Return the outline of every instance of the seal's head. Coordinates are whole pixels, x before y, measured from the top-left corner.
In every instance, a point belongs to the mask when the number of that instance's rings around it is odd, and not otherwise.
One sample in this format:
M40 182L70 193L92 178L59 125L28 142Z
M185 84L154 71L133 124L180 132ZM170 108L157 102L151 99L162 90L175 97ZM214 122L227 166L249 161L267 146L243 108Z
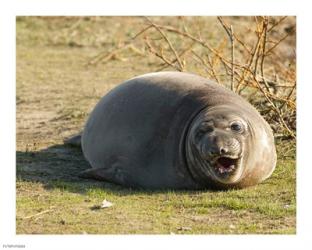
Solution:
M270 152L271 148L266 146L272 143L272 134L266 122L256 112L256 117L248 111L234 106L224 105L221 105L202 110L194 119L190 126L187 137L186 146L187 163L194 178L202 183L211 183L211 179L216 186L224 188L237 187L242 187L256 184L266 178L271 174L275 166L276 156L275 160L271 161L261 157L269 154L269 159L275 152L275 148L273 148L274 153ZM268 144L263 145L264 140Z

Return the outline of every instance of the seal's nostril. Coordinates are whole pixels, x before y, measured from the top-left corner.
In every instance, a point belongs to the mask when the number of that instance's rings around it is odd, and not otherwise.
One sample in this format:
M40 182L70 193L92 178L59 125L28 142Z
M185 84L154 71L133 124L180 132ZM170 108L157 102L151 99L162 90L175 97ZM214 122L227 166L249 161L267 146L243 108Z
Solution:
M223 154L227 153L229 151L225 148L221 147L220 149L220 153Z

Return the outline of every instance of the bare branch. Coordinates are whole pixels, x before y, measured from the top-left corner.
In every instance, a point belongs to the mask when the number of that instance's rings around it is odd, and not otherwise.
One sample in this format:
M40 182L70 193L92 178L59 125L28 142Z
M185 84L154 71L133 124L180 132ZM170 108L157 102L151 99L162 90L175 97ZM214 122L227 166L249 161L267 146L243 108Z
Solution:
M266 31L269 32L270 32L281 23L288 17L286 16L285 16L281 18Z
M226 24L220 16L219 15L218 19L221 24L226 32L229 38L231 45L231 89L234 93L235 92L234 83L234 37L233 33L234 34L232 25L230 26Z
M146 16L146 18L155 29L160 33L167 43L175 56L176 58L177 63L178 61L179 67L179 71L183 71L184 67L184 66L177 52L174 48L171 42L164 32L162 31L161 27L160 27L154 23L148 18Z
M163 61L168 65L176 69L177 70L181 69L179 68L164 56L162 52L160 53L156 51L156 50L151 44L148 38L146 36L145 41L145 42L150 52L159 58Z

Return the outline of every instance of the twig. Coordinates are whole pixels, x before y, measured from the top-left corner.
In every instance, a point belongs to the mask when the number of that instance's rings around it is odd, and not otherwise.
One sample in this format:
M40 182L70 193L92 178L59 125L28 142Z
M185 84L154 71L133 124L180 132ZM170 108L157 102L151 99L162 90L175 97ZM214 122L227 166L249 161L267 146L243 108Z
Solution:
M247 45L242 41L241 40L234 32L233 35L233 36L237 42L243 46L243 47L247 52L249 55L251 53L251 49L247 47Z
M106 50L100 53L96 56L89 60L87 64L90 65L94 65L100 62L100 61L104 61L105 62L109 60L113 57L119 52L130 46L130 43L127 43L112 51L107 54Z
M292 138L296 138L295 134L292 131L285 122L282 116L280 109L278 109L274 103L270 98L266 92L263 89L255 77L254 75L254 79L256 83L257 84L259 89L263 94L266 99L272 106L274 110L277 114L281 123L282 123L284 127Z
M232 25L230 26L226 24L220 16L218 17L217 17L219 21L223 27L227 34L229 38L231 45L231 89L234 93L235 92L234 85L234 36L233 27Z
M286 99L283 103L280 108L282 110L286 103L288 102L292 95L296 87L296 81L294 85L293 85L291 90Z
M231 90L235 92L234 85L234 66L235 68L234 63L234 41L233 37L234 31L233 32L233 27L231 24L230 28L231 36L230 35L231 45L231 58L232 64L231 62L232 67L231 82Z
M266 31L269 32L270 32L277 26L287 18L287 16L285 16L281 18Z
M209 45L202 40L194 36L189 33L181 31L173 27L169 26L164 26L158 25L158 27L166 30L170 32L172 32L181 35L190 39L198 43L202 46L206 48L210 51L217 55L219 53L215 50Z
M154 23L147 17L145 17L150 23L162 36L165 40L169 46L171 50L175 56L176 58L177 63L178 61L179 67L179 71L183 71L184 67L184 66L177 52L174 48L170 40L169 39L159 26Z
M67 27L67 31L71 31L77 28L83 20L82 16L81 18L80 16L77 21L75 21L68 29Z
M150 25L148 26L142 30L137 33L136 35L131 38L131 40L134 40L142 34L146 32L148 30L154 26L152 25Z
M268 92L269 91L270 93L270 89L266 81L264 74L264 62L266 54L265 52L266 46L267 32L268 22L268 18L264 18L263 21L263 36L262 49L261 64L260 62L261 68L261 75L265 86Z
M213 76L219 85L220 83L221 85L221 82L218 78L216 72L215 72L213 63L208 53L207 56L208 62L211 68L212 74L213 72Z
M94 57L90 59L87 63L87 65L94 65L100 62L101 61L107 61L119 52L129 47L133 46L132 44L134 40L151 28L154 26L150 25L149 26L138 32L138 33L128 40L124 42L125 43L121 46L108 53L105 51L102 52L98 54Z
M250 83L248 80L245 81L249 83L249 86L259 89L260 91L265 93L265 95L272 99L279 101L285 102L286 101L288 105L292 108L295 108L295 103L292 101L287 99L290 99L288 98L286 99L273 94L269 92L268 93L264 90L258 86L261 86L261 83L263 83L263 80L258 81L257 75L253 75L250 68L245 67L245 70L250 73L253 77L253 82L257 83L255 84L257 85L253 85L251 81ZM275 84L274 82L270 82L270 83ZM294 88L294 86L291 87ZM243 65L242 67L244 67Z
M54 207L51 207L50 209L42 211L38 213L28 216L21 218L24 219L30 219L37 216L48 213L49 212L53 211Z
M244 80L246 76L246 73L249 72L254 76L256 73L256 72L251 70L251 67L254 60L256 54L258 54L258 51L260 47L261 43L262 34L258 34L261 32L259 30L257 18L255 16L255 18L257 25L257 31L258 29L257 36L257 41L255 46L250 54L250 56L248 60L248 65L242 67L244 70L240 80L239 79L239 84L238 84L236 89L239 93L240 94L245 89L240 89L239 91L239 88L241 84ZM255 69L256 67L257 60L255 63Z
M179 54L180 59L184 54L185 54L191 50L194 45L194 41L193 43ZM167 64L158 69L155 71L161 71L168 67L169 65ZM177 59L173 59L175 60L171 61L171 64L174 64L175 63Z
M262 17L262 21L260 24L256 18L257 22L257 33L259 41L259 46L255 54L256 55L255 60L253 74L256 75L257 73L258 65L258 61L260 57L260 51L263 46L264 27L263 23L264 23L263 19Z
M289 33L288 33L283 37L279 40L280 41L275 42L275 44L270 48L266 51L266 55L269 55L277 46L289 36Z
M213 77L218 83L219 84L220 84L220 80L218 78L216 74L212 63L208 54L207 53L208 65L207 63L202 56L198 55L194 50L192 50L192 54L195 55L196 59L197 57L199 61L206 67L206 71L207 71L209 75L213 76ZM210 70L212 73L212 74L208 71Z
M165 57L162 52L161 54L157 52L153 46L152 46L147 37L145 38L145 42L150 52L161 59L162 60L168 65L169 65L177 70L181 69L180 68L176 66L176 65L172 63L166 58Z

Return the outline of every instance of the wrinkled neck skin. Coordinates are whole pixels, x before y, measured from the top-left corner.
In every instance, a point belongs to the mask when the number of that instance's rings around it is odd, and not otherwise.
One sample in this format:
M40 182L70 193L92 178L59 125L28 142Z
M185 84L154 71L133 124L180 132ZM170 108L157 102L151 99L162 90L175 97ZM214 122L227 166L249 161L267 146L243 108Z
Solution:
M190 172L194 180L202 187L211 187L224 189L233 188L240 188L256 184L268 177L274 169L276 160L272 162L268 159L262 159L272 152L273 150L275 154L274 140L272 149L272 139L268 133L267 123L260 117L253 118L254 114L239 107L235 107L228 105L220 105L204 109L197 114L190 124L186 137L185 143L186 161ZM220 174L216 169L216 159L220 158L224 155L217 156L209 151L216 148L215 144L221 140L230 140L235 142L239 146L235 155L235 162L232 173L226 174ZM213 121L215 131L202 135L202 142L198 137L198 129L207 121ZM240 133L234 132L226 126L226 122L231 123L233 119L238 120L244 125L245 131ZM202 143L204 140L208 141L206 148L209 148L204 155ZM264 148L262 144L266 144Z

